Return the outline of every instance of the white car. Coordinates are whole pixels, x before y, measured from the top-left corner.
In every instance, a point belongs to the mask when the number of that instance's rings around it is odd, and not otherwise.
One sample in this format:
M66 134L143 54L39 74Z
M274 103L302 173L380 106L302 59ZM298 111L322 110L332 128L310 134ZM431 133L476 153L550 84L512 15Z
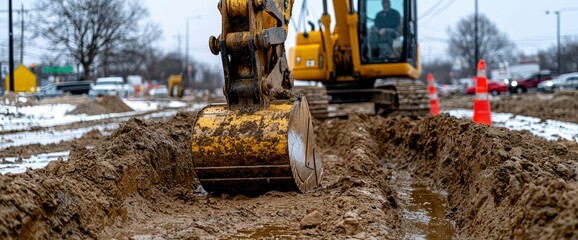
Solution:
M578 73L576 72L574 73L570 73L561 75L552 80L545 81L539 84L538 85L538 89L539 91L550 92L555 92L561 90L578 90Z
M158 85L153 88L154 89L149 90L149 96L153 97L154 98L161 98L168 97L169 95L168 89L167 86L163 85Z
M121 77L107 77L103 78L98 78L93 88L89 94L90 98L91 97L106 95L115 95L121 97L127 97L132 95L132 87L128 84L124 84L124 79Z

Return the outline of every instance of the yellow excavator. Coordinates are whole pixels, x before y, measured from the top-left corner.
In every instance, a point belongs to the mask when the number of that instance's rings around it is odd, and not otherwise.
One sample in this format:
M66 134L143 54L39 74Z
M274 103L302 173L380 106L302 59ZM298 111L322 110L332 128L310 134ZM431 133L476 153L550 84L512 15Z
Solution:
M183 97L185 93L185 89L189 88L188 87L188 84L192 84L191 83L194 78L195 72L193 65L188 64L183 72L184 73L178 74L170 75L168 79L168 86L169 96L172 97L177 98L181 98Z
M332 30L327 0L323 0L323 13L318 31L313 30L297 33L296 46L290 49L290 65L295 78L299 80L323 82L324 88L306 87L298 88L309 98L313 116L320 118L327 117L327 104L332 103L374 102L377 114L425 115L430 111L427 87L417 80L421 72L417 36L417 21L416 0L358 0L356 9L352 0L333 0L335 26ZM310 23L313 29L314 24Z
M182 74L177 74L179 75L170 75L168 79L168 86L169 96L172 97L177 98L181 98L184 96L185 88Z
M404 0L400 6L403 29L398 29L403 39L401 45L391 45L388 53L379 46L373 46L366 40L371 19L367 16L376 15L378 6L370 5L383 0L359 0L359 14L353 10L353 1L333 0L337 23L335 32L330 31L330 17L327 12L327 1L324 0L323 30L299 34L291 59L294 63L292 73L286 56L285 43L294 0L220 0L218 6L222 19L221 35L209 38L209 47L212 53L221 56L225 82L223 89L227 104L210 105L199 112L193 128L192 145L192 156L196 174L206 192L256 194L271 190L295 190L303 192L311 191L321 184L323 167L317 155L308 95L295 94L293 90L294 74L304 80L323 81L333 101L371 101L387 109L400 109L403 92L410 93L419 74L419 64L416 35L415 0ZM392 85L374 86L379 78L397 78Z

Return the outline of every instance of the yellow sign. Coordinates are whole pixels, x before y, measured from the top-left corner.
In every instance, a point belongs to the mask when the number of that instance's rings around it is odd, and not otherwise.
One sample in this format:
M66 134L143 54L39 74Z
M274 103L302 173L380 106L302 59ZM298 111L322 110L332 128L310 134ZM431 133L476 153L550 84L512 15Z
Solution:
M37 83L37 79L34 73L28 69L28 68L21 64L16 69L14 72L15 80L14 87L15 85L14 91L17 92L28 92L26 93L36 92ZM5 79L5 86L7 91L10 90L10 74L8 74Z

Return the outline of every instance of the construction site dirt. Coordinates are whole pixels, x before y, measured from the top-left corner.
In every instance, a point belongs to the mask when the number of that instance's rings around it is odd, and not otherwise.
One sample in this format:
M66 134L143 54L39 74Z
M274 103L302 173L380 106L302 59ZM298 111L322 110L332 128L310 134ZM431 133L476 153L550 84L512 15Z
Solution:
M324 179L319 190L307 193L273 191L257 197L206 194L196 179L191 157L191 130L197 114L186 110L167 120L144 120L132 118L110 133L104 134L97 130L89 132L79 139L48 145L30 145L5 148L0 157L25 156L47 152L70 151L69 160L57 160L40 169L28 169L24 173L0 175L0 238L51 239L272 239L458 239L578 239L578 178L578 142L567 140L548 141L529 132L476 124L467 119L460 119L447 115L420 118L371 116L363 113L351 113L347 119L331 119L315 122L316 143L324 166ZM578 123L578 95L573 92L555 95L535 94L495 98L492 107L503 112ZM470 108L468 97L439 100L443 108ZM559 111L560 103L552 105L552 101L561 98L570 104ZM534 110L526 104L541 105L540 110Z

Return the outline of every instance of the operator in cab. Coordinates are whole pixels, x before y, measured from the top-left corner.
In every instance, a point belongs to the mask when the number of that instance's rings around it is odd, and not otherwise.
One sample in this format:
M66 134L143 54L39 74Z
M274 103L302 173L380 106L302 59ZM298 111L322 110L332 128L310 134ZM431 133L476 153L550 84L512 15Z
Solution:
M399 32L401 20L401 14L396 10L391 8L391 4L390 0L382 0L383 10L377 13L374 26L372 28L372 32L370 35L370 43L372 50L372 58L385 58L389 57L393 52L393 40L399 36Z

